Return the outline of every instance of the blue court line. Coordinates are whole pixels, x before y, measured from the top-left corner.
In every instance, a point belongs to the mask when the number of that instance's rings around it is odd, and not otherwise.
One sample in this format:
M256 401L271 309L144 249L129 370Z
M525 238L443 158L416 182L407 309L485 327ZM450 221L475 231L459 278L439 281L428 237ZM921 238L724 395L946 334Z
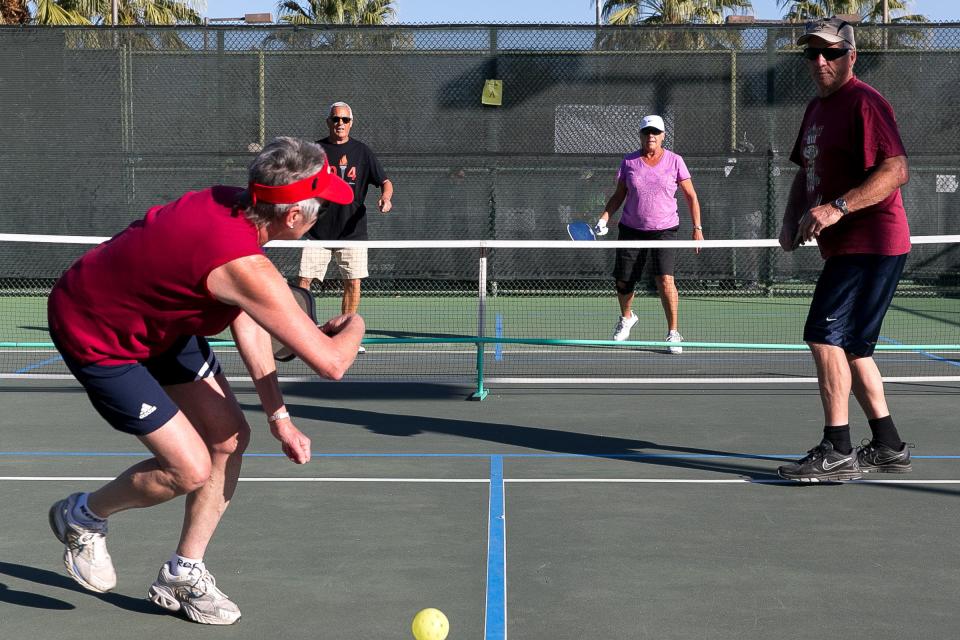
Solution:
M490 459L490 486L488 530L487 573L485 621L485 640L505 640L506 636L505 529L503 463L502 456L492 455Z
M960 361L953 359L940 356L926 351L919 350L914 352L926 358L944 363L956 367L960 367ZM903 343L894 339L888 338L881 336L878 341L899 346L903 345Z
M496 315L495 334L497 338L503 337L503 319L502 314L498 313ZM502 348L502 343L495 343L495 361L501 361L503 357Z
M595 453L568 454L562 453L530 453L498 454L492 457L502 458L541 458L564 459L596 458L605 459L741 459L774 460L797 457L803 454L799 452L772 454L746 454L726 453L706 454L684 453L650 453L620 454L599 452ZM319 458L490 458L492 454L471 453L340 453L313 452L312 457ZM149 457L149 452L93 452L71 451L0 451L0 457L133 457L142 458ZM912 455L912 459L945 460L960 460L960 455ZM245 453L244 458L286 458L284 453Z
M35 369L43 367L54 363L62 360L62 356L58 355L58 356L50 358L49 359L34 363L14 372L16 374L23 374Z

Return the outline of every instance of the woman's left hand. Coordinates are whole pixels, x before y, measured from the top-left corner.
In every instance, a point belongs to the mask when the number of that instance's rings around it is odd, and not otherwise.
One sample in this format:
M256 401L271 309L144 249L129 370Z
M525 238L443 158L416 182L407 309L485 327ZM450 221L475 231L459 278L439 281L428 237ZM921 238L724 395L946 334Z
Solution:
M270 423L271 434L281 442L283 452L294 464L305 464L311 460L311 440L295 427L289 417Z

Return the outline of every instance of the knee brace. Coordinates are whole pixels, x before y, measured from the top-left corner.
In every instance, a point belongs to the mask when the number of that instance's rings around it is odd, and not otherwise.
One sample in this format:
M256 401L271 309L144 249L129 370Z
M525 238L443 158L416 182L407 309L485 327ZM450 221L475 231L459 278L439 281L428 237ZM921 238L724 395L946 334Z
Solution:
M615 286L616 290L619 295L629 295L633 293L635 289L635 282L631 281L632 282L623 283L622 287L620 281L616 281Z

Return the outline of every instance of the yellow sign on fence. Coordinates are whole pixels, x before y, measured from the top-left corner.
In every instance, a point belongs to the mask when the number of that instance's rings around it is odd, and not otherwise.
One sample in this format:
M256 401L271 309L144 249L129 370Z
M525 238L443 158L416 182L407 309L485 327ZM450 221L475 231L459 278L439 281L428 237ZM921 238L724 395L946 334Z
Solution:
M485 82L481 101L483 105L502 106L502 80L495 80L487 79Z

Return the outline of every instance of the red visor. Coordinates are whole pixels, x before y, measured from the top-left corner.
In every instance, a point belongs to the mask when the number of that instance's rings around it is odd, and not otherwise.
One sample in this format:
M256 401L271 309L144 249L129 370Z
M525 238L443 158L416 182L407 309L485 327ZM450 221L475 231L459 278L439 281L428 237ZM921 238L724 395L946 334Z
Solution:
M319 172L313 175L285 185L271 186L249 182L248 189L254 206L258 201L276 204L291 204L311 198L322 198L338 204L348 204L354 201L353 191L349 184L333 173L325 158L323 166Z

